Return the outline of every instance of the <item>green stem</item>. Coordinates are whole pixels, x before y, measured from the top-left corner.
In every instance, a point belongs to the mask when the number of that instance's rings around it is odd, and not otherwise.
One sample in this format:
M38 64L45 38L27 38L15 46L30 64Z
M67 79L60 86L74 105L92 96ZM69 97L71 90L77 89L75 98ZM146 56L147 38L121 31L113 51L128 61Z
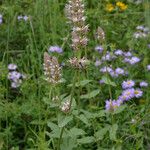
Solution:
M58 150L61 150L61 147L60 147L62 139L64 128L65 127L62 127L59 140L58 145Z

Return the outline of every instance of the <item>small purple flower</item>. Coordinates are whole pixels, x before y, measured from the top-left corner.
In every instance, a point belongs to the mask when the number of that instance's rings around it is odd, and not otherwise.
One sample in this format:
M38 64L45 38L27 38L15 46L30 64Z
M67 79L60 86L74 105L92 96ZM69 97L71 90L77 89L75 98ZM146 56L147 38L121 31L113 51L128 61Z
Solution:
M118 74L114 71L113 70L108 73L113 77L118 77Z
M18 16L17 19L19 20L23 19L23 16Z
M127 89L123 91L121 96L118 98L123 101L127 101L133 98L134 98L134 89L132 87L131 89Z
M124 71L122 68L116 68L115 71L116 74L120 75L124 75L125 72Z
M144 81L143 81L141 82L140 83L140 87L147 87L148 85L148 83Z
M134 56L134 57L131 58L129 62L130 62L131 65L138 63L140 60L139 58Z
M2 24L3 20L3 18L1 14L0 15L0 24Z
M148 48L150 48L150 44L148 44Z
M30 18L29 17L25 15L23 18L25 22L26 21Z
M102 58L103 61L110 61L116 58L114 55L110 54L110 52L107 52L106 55L105 54Z
M147 66L147 70L150 71L150 64L148 65Z
M132 55L132 53L130 52L124 52L124 56L127 57L131 57Z
M114 100L108 100L110 101L106 100L105 109L108 111L112 112L116 110L120 105L121 104L120 101L116 100L118 101Z
M142 96L143 95L143 91L139 89L135 89L134 92L135 97L138 98Z
M103 47L99 45L100 46L96 46L95 49L97 51L100 53L102 53L104 49Z
M130 59L128 58L124 58L123 62L126 63L130 63Z
M140 25L135 28L138 30L142 30L143 31L144 30L144 26L142 25Z
M22 74L16 71L11 71L13 72L9 72L8 77L8 79L12 80L16 80L21 78Z
M123 81L122 86L123 89L132 88L135 84L136 83L132 80L126 80L128 81Z
M96 60L95 65L97 67L101 65L103 63L99 60Z
M116 50L115 49L114 54L118 56L122 56L123 55L123 51L121 50Z
M104 80L100 79L102 80L99 80L99 82L100 84L104 84L105 83Z
M106 66L102 68L101 67L100 72L104 73L109 72L107 73L113 72L113 69L110 67L106 67Z
M15 70L17 69L17 65L15 64L10 64L9 63L8 68L10 71Z
M53 52L62 53L63 51L61 47L57 46L50 46L48 50L48 52Z

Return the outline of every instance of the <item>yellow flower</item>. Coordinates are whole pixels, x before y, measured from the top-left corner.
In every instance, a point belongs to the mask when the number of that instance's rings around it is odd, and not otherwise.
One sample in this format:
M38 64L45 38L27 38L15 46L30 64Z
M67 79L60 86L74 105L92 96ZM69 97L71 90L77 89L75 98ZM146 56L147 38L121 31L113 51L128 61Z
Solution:
M117 6L122 10L123 10L123 11L127 9L127 5L122 2L117 2L116 5Z
M110 3L106 5L106 9L108 12L112 12L114 9L114 8L113 4L110 4Z

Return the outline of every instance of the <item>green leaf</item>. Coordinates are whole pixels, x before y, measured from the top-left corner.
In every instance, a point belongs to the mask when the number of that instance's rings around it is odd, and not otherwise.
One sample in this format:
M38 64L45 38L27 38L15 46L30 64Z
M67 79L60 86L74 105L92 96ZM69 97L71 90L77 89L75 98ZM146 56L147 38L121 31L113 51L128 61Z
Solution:
M104 82L104 83L109 85L116 86L115 82L112 82L108 77L104 76L103 75L102 79Z
M81 87L79 86L83 87L89 83L93 81L91 80L83 80L78 82L74 85L77 87ZM69 84L68 87L72 87L73 85L74 84Z
M73 120L73 116L60 116L58 120L58 126L61 128L65 126L70 122Z
M97 140L102 140L103 139L105 134L109 131L109 127L108 126L106 127L101 129L95 133L95 136Z
M82 114L78 116L75 116L88 126L90 126L90 124L88 120L85 115Z
M61 145L61 150L72 150L76 148L77 147L77 143L75 142L77 142L75 137L71 137L73 138L67 137L69 138L64 138Z
M113 114L117 114L122 112L127 106L125 103L124 105L122 105L116 109L113 113Z
M55 130L59 129L58 125L57 125L52 122L48 122L48 127L52 128L51 129L51 130Z
M118 127L118 126L119 125L115 124L111 126L109 131L110 139L114 141L116 140L116 134Z
M87 133L83 130L78 128L73 127L75 128L70 129L70 136L73 137L81 135L85 135Z
M86 144L91 143L95 141L95 138L92 136L87 136L89 137L80 138L82 139L77 139L77 142L80 144Z
M100 93L100 90L98 89L96 90L95 90L87 94L83 95L81 95L81 99L90 99L96 96Z

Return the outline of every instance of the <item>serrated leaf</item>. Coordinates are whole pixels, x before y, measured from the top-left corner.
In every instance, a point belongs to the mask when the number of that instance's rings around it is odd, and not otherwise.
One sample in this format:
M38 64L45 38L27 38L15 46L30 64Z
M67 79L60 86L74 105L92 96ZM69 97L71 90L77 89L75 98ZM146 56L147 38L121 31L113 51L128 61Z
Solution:
M116 139L116 134L118 127L118 126L119 125L115 124L111 126L109 131L111 132L109 132L110 138L111 140L115 141Z
M108 77L104 76L103 75L102 80L103 80L105 84L109 85L116 86L115 82L112 82Z
M95 141L95 138L92 136L87 136L89 137L80 138L82 139L77 139L77 142L80 144L87 144L91 143Z
M61 150L72 150L77 147L76 138L77 137L71 137L73 138L68 137L70 138L64 138L62 143L61 146Z
M58 125L60 128L61 128L65 126L70 122L73 120L73 116L61 116L60 118L59 116Z
M73 127L75 128L70 129L70 136L72 137L81 135L85 135L87 133L83 130L78 128Z
M88 120L85 115L81 114L82 115L76 116L78 118L84 123L88 126L90 126L90 124Z
M83 80L78 82L74 85L77 87L81 87L79 86L83 87L92 81L93 80ZM68 87L72 87L73 85L74 84L69 84Z
M102 140L103 139L105 134L109 131L109 127L106 127L101 129L95 133L95 136L97 140Z
M83 99L90 99L96 96L100 93L100 90L98 89L96 90L95 90L87 94L83 95L82 94L80 98Z
M48 125L49 128L50 126L51 130L55 130L59 129L58 125L57 125L52 122L48 122L47 126Z

